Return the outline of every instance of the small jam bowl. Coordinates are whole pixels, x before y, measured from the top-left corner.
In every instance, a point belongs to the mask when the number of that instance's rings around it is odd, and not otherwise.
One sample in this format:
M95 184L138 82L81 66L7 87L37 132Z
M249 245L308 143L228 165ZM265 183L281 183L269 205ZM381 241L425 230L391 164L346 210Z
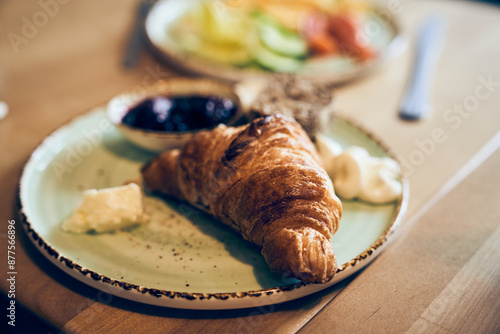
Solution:
M149 98L160 96L172 97L191 96L201 96L208 97L213 96L227 98L231 100L236 107L236 111L233 116L224 123L229 126L233 124L240 119L243 113L240 100L234 90L232 85L209 79L174 78L164 81L160 81L144 90L126 93L113 98L108 104L106 113L109 120L120 130L124 137L134 144L146 150L157 153L176 148L180 148L193 136L198 132L207 129L202 129L183 131L164 131L150 130L132 127L122 122L123 118L129 110L143 100Z

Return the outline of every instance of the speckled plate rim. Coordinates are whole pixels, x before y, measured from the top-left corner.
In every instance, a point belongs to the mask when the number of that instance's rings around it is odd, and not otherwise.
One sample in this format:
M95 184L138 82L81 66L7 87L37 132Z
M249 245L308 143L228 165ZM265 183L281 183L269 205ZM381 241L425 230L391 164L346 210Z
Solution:
M153 37L152 31L153 19L156 11L162 6L166 6L171 0L160 0L154 4L149 11L144 23L144 29L149 47L154 55L161 60L182 70L187 73L194 75L204 75L233 82L241 81L241 80L268 76L274 72L251 68L241 69L228 65L220 64L187 53L175 52L166 47ZM379 54L374 60L370 61L363 65L357 66L353 70L341 73L328 72L323 75L309 75L305 73L298 74L309 80L320 83L325 83L333 85L339 85L346 82L357 79L368 74L387 63L401 54L406 48L408 44L407 40L401 33L400 27L393 17L390 17L387 23L393 29L394 35L388 45L381 49ZM376 6L373 11L382 19L388 16L381 14L384 10Z
M122 280L116 280L84 267L57 251L49 242L45 241L33 227L23 207L23 185L26 176L27 167L34 162L34 157L49 144L51 139L88 115L94 112L103 112L104 106L90 110L74 118L51 133L32 151L23 167L19 180L17 190L17 209L21 223L30 240L47 259L68 274L80 281L101 291L126 299L152 305L185 309L213 310L222 309L238 309L271 305L293 300L306 296L330 287L357 272L373 261L392 240L395 232L400 225L408 204L409 190L409 183L407 178L402 176L403 191L391 222L386 230L372 245L355 257L339 266L335 277L329 282L325 284L308 284L301 282L272 288L241 292L213 293L198 293L162 290L129 283ZM384 150L387 155L397 160L387 146L370 132L353 120L340 114L338 117L363 134Z

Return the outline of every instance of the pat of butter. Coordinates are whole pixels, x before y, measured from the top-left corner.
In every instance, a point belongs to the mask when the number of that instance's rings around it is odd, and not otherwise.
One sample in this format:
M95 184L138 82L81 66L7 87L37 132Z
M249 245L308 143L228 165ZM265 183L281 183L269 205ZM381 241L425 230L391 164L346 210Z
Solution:
M399 165L395 160L385 157L384 158L371 156L367 150L361 147L355 146L351 146L344 151L340 145L324 135L318 134L316 137L316 144L319 153L322 159L325 170L332 179L336 194L344 199L354 199L358 198L371 203L387 203L397 200L402 195L401 173Z
M143 215L142 194L138 184L132 183L127 185L99 190L91 189L85 191L82 203L78 206L73 214L64 222L62 227L65 232L84 233L93 230L96 232L107 232L133 225L141 222Z

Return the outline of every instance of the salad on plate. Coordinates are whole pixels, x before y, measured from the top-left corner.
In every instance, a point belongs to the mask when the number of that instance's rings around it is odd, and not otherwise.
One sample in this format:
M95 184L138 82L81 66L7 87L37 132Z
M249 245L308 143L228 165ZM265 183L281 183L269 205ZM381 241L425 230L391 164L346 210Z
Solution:
M374 20L375 10L363 1L327 0L292 1L284 0L201 0L183 15L179 15L169 26L169 37L187 53L207 60L229 65L239 68L255 68L272 71L293 73L300 72L310 60L335 59L339 61L362 64L371 61L377 56L378 48L376 39L381 36L374 39L366 28L367 23Z

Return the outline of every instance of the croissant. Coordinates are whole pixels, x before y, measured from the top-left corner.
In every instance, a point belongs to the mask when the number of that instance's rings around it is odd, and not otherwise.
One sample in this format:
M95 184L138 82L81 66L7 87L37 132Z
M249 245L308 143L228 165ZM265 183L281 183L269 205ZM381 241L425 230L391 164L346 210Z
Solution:
M146 164L141 170L145 184L149 189L182 199L214 216L215 218L239 232L244 238L258 246L271 270L283 273L306 282L324 283L332 279L337 268L331 237L337 230L342 211L341 203L334 193L333 185L323 168L314 146L301 126L292 118L281 115L274 115L257 119L246 125L234 128L221 125L212 130L201 131L188 141L182 150L166 151Z

